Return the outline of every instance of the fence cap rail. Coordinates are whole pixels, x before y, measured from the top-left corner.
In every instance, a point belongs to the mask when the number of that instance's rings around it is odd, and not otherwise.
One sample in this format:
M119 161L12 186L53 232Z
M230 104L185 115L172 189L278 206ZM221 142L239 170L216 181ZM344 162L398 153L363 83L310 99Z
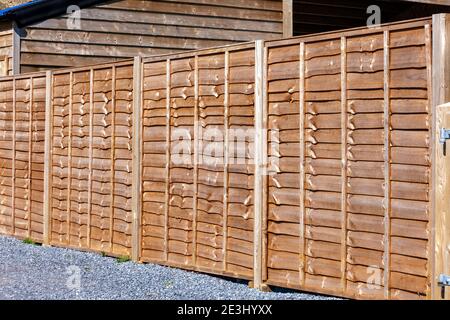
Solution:
M180 59L188 57L210 55L218 53L222 53L228 51L238 51L246 49L255 48L255 41L251 42L246 42L221 46L214 47L195 50L186 51L177 53L172 53L154 56L144 58L143 61L144 63L149 62L153 62L164 61L168 59Z
M45 77L47 71L36 71L38 72L33 72L16 75L1 76L0 78L0 82L5 81L25 79L41 77Z
M386 23L376 27L358 27L336 31L330 31L326 32L280 39L266 41L266 46L269 47L283 46L291 44L295 44L301 42L315 42L337 38L344 37L349 37L366 36L372 34L381 33L388 30L388 31L401 30L405 28L419 27L432 23L432 17L427 17L425 18L420 18L390 23Z

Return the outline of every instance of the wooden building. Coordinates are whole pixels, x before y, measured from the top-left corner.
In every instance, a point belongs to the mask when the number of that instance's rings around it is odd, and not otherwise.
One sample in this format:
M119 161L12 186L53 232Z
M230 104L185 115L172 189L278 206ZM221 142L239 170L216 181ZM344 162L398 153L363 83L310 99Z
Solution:
M449 11L445 4L450 4L449 0L315 0L186 0L182 1L172 0L145 1L133 0L106 1L90 0L73 1L59 0L36 0L18 6L0 11L0 74L15 74L64 67L86 65L123 59L139 55L149 56L188 50L232 44L259 39L265 40L356 27L365 25L368 17L367 7L374 4L381 8L381 23L427 16L434 13ZM72 18L77 16L71 5L81 7L79 24Z

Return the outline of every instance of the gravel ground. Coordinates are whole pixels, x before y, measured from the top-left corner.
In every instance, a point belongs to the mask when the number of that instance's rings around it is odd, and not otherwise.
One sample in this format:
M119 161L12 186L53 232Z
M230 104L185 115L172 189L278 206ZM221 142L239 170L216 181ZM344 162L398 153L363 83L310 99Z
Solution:
M334 299L329 297L296 292L288 290L280 290L276 292L264 293L248 287L246 282L233 280L151 264L138 264L131 262L125 262L119 263L115 258L103 257L99 254L82 252L66 249L50 247L44 247L28 244L13 238L0 236L0 299L134 299L235 299L239 300L252 299L264 300L269 299L286 299L311 300Z

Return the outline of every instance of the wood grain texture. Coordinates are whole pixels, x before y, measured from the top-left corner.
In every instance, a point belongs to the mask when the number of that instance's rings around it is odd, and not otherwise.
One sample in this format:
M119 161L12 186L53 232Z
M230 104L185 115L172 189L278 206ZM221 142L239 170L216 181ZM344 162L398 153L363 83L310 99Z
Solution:
M283 35L283 26L282 1L257 0L254 5L249 6L240 1L230 1L224 4L218 3L187 1L188 2L120 0L94 6L81 10L81 29L69 29L66 16L56 17L25 28L27 34L21 38L21 47L16 59L24 71L35 71L44 68L56 68L89 65L94 61L98 63L137 56L149 56L230 44L247 41L278 38Z
M427 55L425 22L407 25L389 25L376 32L344 32L338 35L308 36L282 41L268 41L269 53L269 126L280 131L279 150L273 154L280 157L280 170L271 179L269 191L269 240L268 283L296 288L312 288L316 291L338 292L340 287L341 295L362 298L393 298L412 289L405 281L388 281L392 275L390 256L395 253L400 257L416 256L421 262L421 274L428 274L427 259L424 249L430 243L423 237L427 227L429 205L430 135L431 121L426 96L408 88L418 86L428 91L430 78L427 67L431 62ZM301 220L294 213L305 205L305 255L307 263L304 286L294 278L300 277L301 269L293 270L303 249L294 248L292 239L300 239ZM296 49L300 43L305 43L305 94L300 93L298 81L302 62ZM296 132L304 120L305 169L297 165L302 153L301 140ZM298 112L290 107L292 103L300 102L305 98L305 114L297 119ZM428 296L426 286L417 286L420 290L409 295L421 298ZM416 51L413 64L404 52L410 48ZM330 282L330 287L314 281L314 277L322 277ZM299 184L294 177L305 170L304 183ZM298 188L305 188L304 203L299 195ZM341 37L347 37L346 46L341 50ZM409 271L401 271L396 263L395 276ZM414 242L418 246L416 251L406 248ZM408 83L414 77L420 80L415 84ZM416 214L407 214L413 207ZM401 107L408 102L408 109ZM366 45L369 38L371 46Z
M246 78L236 77L237 72L247 72L254 75L254 50L237 46L203 54L188 55L181 57L175 54L166 56L164 60L144 61L143 140L143 218L142 222L143 242L142 259L168 265L179 264L194 270L208 270L223 274L231 274L236 277L253 277L253 202L252 198L253 180L253 167L246 163L241 164L242 159L236 159L236 148L232 128L253 128L253 106L254 80L253 76ZM185 146L185 158L179 158L181 136L191 139ZM208 137L208 130L220 130L219 138L212 140ZM226 152L208 153L208 149L222 146ZM244 145L247 149L254 136L248 136ZM169 166L169 180L165 179L167 173L166 166ZM245 159L252 154L244 153ZM168 151L171 157L167 162ZM168 191L168 200L166 196L166 187Z
M430 221L431 225L432 249L434 249L434 253L431 257L432 260L430 264L431 274L432 298L437 299L441 299L441 294L440 289L437 285L438 278L441 273L448 273L448 239L446 235L448 231L447 213L448 209L445 195L448 187L447 178L448 157L443 157L442 146L438 143L440 135L439 129L448 127L448 115L446 106L438 107L447 102L450 95L449 89L445 84L449 80L448 70L450 62L448 57L450 21L448 15L441 14L433 16L433 57L432 74L433 78L432 107L438 109L433 113L432 142L433 149L432 158L433 168L432 166L431 214Z
M435 48L433 61L443 63L444 68L431 65L432 42L430 20L421 20L358 33L354 30L330 34L323 38L315 36L247 44L84 67L0 79L0 231L5 234L31 238L55 245L107 253L114 256L131 256L136 260L253 280L254 285L262 289L266 284L362 299L431 298L434 279L431 273L446 269L446 220L436 213L438 193L445 193L445 160L437 143L438 127L446 125L445 118L436 125L433 103L446 96L445 86L432 87L431 73L444 82L446 61L445 48ZM435 231L439 245L435 271L432 236ZM234 129L239 129L244 139L235 144ZM266 178L268 164L272 169ZM436 230L435 217L441 229Z
M10 78L1 79L0 84L2 93L1 97L0 128L1 132L0 147L0 166L1 178L0 183L2 198L0 210L0 227L3 234L16 236L23 239L28 238L42 243L44 235L44 220L43 216L44 196L44 164L45 110L46 76L42 73L16 79Z
M132 148L133 152L132 161L132 180L136 182L140 180L142 167L141 168L142 160L141 161L142 154L142 128L141 124L142 120L142 104L143 76L142 71L143 67L142 62L140 57L135 57L133 67L133 144ZM142 202L141 187L141 183L134 183L132 186L133 190L132 191L132 241L131 258L135 261L139 261L141 253L141 233L140 229L141 223Z
M13 56L13 30L11 26L8 26L0 31L0 76L12 75L12 70L13 62L12 64Z

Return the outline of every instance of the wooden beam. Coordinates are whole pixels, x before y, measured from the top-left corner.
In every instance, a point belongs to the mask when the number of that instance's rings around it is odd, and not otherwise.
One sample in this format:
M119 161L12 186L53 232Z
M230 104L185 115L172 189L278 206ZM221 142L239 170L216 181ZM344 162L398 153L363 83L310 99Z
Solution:
M294 36L293 35L293 0L283 0L283 37L285 38Z
M391 153L390 142L391 135L390 122L390 31L384 31L384 112L384 229L384 254L383 258L384 268L384 298L389 299L391 295L390 292L390 257L391 221L390 216L391 212L391 169L390 162L391 158L390 151Z
M431 283L432 288L431 298L436 299L440 298L440 289L437 284L439 275L444 272L450 273L450 270L444 270L445 263L444 258L447 244L445 242L445 231L443 228L443 223L449 214L446 208L447 197L442 192L444 187L441 183L446 183L442 179L445 161L450 155L445 158L442 157L442 148L439 144L439 127L437 123L438 119L436 113L438 106L448 102L450 98L450 43L449 39L450 23L450 16L446 14L433 15L432 29L433 28L432 50L433 54L432 74L433 88L431 105L432 115L432 157L431 161L432 165L431 196L431 215L430 220L431 230L430 230L433 252L430 257Z
M141 57L134 57L133 74L133 138L132 161L132 238L131 257L133 261L138 262L140 258L141 236L140 237L141 221L141 207L142 203L141 194L141 172L142 128L142 66L143 66Z
M262 152L263 158L262 165L263 163L262 207L261 230L261 244L262 250L261 254L262 284L261 290L266 291L271 291L264 283L268 280L268 272L267 268L268 258L268 203L268 183L269 185L268 176L269 163L268 150L268 102L268 60L269 52L268 48L264 44L263 57L263 83L262 128ZM272 135L271 139L271 143L274 143L278 147L274 140L278 141L280 135Z
M347 104L347 37L341 37L341 116L341 175L342 179L341 188L341 281L342 293L345 295L347 291L347 187L348 183L347 178L347 165L348 161L347 148L348 121Z
M164 261L168 261L168 255L169 249L168 245L169 241L169 213L170 191L170 172L171 154L170 150L171 138L171 104L170 100L171 94L171 60L167 58L166 65L166 154L165 191L164 224Z
M114 226L113 228L114 220L114 216L115 208L114 210L115 194L115 155L116 127L115 129L116 124L115 120L116 116L116 85L117 71L116 66L112 66L112 70L111 83L112 81L111 90L111 146L111 162L110 166L111 174L110 205L109 230L109 249L111 254L114 250Z
M193 166L193 209L192 232L193 232L192 239L192 264L195 269L197 262L197 228L198 206L198 174L199 152L199 135L201 127L199 120L199 95L200 97L199 88L199 59L198 55L195 55L194 62L194 129L194 142L193 150L194 148L193 161L194 161Z
M53 77L51 71L46 71L46 82L45 105L45 134L44 157L44 193L43 216L43 239L44 245L50 245L51 237L51 203L52 181L51 177L52 167L52 113L52 83Z
M68 147L67 164L68 168L67 187L66 211L67 218L66 219L67 225L67 229L66 240L68 245L70 245L70 223L71 201L71 191L72 169L72 119L73 97L73 72L70 72L69 81L69 107L68 118L69 116L68 123L68 144L67 149Z
M448 103L437 107L435 111L436 119L434 134L435 140L434 139L435 154L434 171L436 175L434 182L435 191L434 195L435 199L435 233L436 231L435 248L436 257L435 266L435 275L432 279L434 288L434 299L450 299L450 288L446 288L445 293L441 292L441 288L436 286L440 274L450 275L450 223L449 219L450 213L450 203L448 199L450 192L450 152L448 151L450 147L450 141L446 142L446 154L444 154L444 146L439 141L440 129L450 129L450 103Z
M19 35L20 30L14 22L13 25L13 42L12 40L13 46L12 54L13 62L12 69L13 75L17 75L20 74L20 66L21 60L20 62L21 56L21 38L20 33Z
M431 102L432 100L433 89L432 68L433 65L432 60L432 28L431 23L424 26L425 37L426 58L427 78L427 89L428 101ZM433 236L430 236L427 247L428 251L428 256L426 268L427 268L427 278L431 280L433 276L433 272L431 269L432 263L435 252L434 248L434 244L432 240L431 240ZM426 295L429 299L432 297L433 287L428 285ZM431 235L431 230L433 229L433 225L430 223L428 223L427 228L427 232ZM434 113L430 107L428 113L430 119L432 119L432 114ZM433 141L433 132L430 133L431 141ZM430 186L430 191L432 192L434 186ZM430 128L432 127L432 124L429 124ZM430 156L433 158L433 155Z
M299 242L300 249L299 254L300 258L299 269L300 284L303 288L305 284L305 210L305 82L305 43L301 41L299 51L300 63L299 72L299 138L300 150L299 173L299 191L300 195L299 212L300 216L299 223Z
M91 235L92 213L92 202L93 194L92 196L93 184L93 151L94 147L93 146L94 140L93 136L94 130L94 85L94 69L90 69L89 92L89 144L88 167L88 197L87 210L88 214L87 233L87 247L91 249Z
M28 126L28 161L27 184L28 193L27 198L27 207L28 205L27 213L28 217L27 230L27 237L31 239L31 234L32 218L31 220L32 212L32 163L33 155L32 151L33 141L33 122L34 88L34 79L31 75L30 80L29 104L29 111L28 115L29 119Z
M229 190L228 186L229 182L229 107L230 95L229 91L230 87L230 55L229 51L225 51L224 64L224 78L225 82L224 95L224 148L223 155L224 165L223 198L223 241L222 245L223 255L223 270L226 271L227 269L227 258L228 236L228 208Z
M15 204L16 194L15 196L16 186L16 106L17 102L16 93L16 80L14 77L13 82L13 94L12 101L13 99L12 112L12 155L11 159L12 163L12 170L11 193L11 233L14 237L15 233L15 217L16 211Z
M263 180L265 172L264 164L267 156L264 152L266 140L263 130L264 122L264 91L265 87L264 70L264 40L257 40L255 44L255 102L254 109L255 118L254 154L254 215L254 253L254 272L253 287L257 289L263 289L262 274L262 255L263 251L262 244L263 212L263 193L268 191L263 188Z

